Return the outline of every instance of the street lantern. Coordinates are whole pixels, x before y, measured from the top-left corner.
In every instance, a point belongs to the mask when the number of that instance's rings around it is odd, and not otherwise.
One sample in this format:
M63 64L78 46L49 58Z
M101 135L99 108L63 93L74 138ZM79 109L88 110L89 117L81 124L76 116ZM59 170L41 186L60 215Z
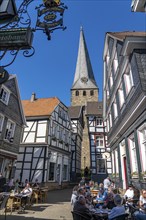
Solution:
M17 15L17 8L16 10L15 0L0 0L0 23L4 23L8 22L12 19Z

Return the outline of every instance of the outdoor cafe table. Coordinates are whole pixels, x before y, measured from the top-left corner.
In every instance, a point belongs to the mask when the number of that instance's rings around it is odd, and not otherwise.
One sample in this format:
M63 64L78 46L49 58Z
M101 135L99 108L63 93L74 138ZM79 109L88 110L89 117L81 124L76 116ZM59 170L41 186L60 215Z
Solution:
M111 210L109 209L98 209L96 208L91 210L92 214L93 215L95 219L102 220L107 220L108 218L108 214L109 214Z

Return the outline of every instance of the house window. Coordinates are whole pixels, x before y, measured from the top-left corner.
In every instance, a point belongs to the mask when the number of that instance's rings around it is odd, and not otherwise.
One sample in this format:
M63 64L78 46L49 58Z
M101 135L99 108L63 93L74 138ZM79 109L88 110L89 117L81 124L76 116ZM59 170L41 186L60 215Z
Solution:
M114 115L114 119L116 119L118 115L117 104L115 99L113 105Z
M52 132L52 136L57 138L57 124L53 123Z
M4 120L4 116L0 114L0 133L2 131Z
M83 96L86 96L86 91L83 91Z
M103 147L103 136L96 136L96 147Z
M137 156L135 144L134 134L132 134L132 135L128 137L128 144L130 151L130 156L131 168L132 172L137 172L138 170L137 160Z
M62 140L63 140L63 129L61 127L59 130L59 139Z
M122 86L122 82L118 90L119 98L120 109L122 107L125 101L124 96L124 92Z
M98 118L97 120L96 118L96 122L97 126L103 126L103 120Z
M14 133L15 129L15 123L11 122L13 121L8 120L6 128L5 139L11 142L13 142Z
M113 78L111 73L109 80L110 80L110 88L112 88L113 84Z
M99 158L98 157L101 157L99 156L101 155L97 156L97 168L97 173L106 173L106 160L102 158Z
M75 94L77 96L79 96L79 91L76 91Z
M68 175L68 171L67 173L68 169L68 167L69 166L65 165L63 167L63 179L64 181L68 179L67 177Z
M9 97L10 97L10 93L8 89L6 87L2 86L0 90L0 100L7 105L8 105Z
M49 175L49 180L54 181L55 179L55 163L50 162Z
M116 51L115 56L112 64L113 70L113 74L116 75L116 70L117 72L118 64L117 53Z
M109 121L110 129L112 126L112 117L110 112L109 114Z
M137 133L138 131L138 141L140 153L140 158L142 170L143 172L146 171L146 162L145 164L146 158L146 122L144 123L139 127Z
M92 89L90 92L91 97L92 96L94 95L94 91Z
M128 95L133 85L133 81L132 72L130 66L128 66L124 74L124 80L126 91L126 95Z

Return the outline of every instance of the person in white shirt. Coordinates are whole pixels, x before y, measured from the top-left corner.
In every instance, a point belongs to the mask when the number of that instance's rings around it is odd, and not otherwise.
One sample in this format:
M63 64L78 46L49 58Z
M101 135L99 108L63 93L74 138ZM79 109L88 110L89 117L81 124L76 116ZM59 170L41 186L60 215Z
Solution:
M104 190L108 190L108 189L111 184L110 178L108 176L106 179L105 178L103 182L104 186Z
M134 191L132 185L129 185L127 190L126 191L124 195L124 199L128 200L129 202L131 199L131 202L134 196Z
M146 202L146 190L144 189L143 188L142 193L140 196L139 201L139 206L142 207Z
M21 205L23 209L24 209L30 198L32 194L32 189L29 183L27 183L25 187L21 192L22 197L21 198Z

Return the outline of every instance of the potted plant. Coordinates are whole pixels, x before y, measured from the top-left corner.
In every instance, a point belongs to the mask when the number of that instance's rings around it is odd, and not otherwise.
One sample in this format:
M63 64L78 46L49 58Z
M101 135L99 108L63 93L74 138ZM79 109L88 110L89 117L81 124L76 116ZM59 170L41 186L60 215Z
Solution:
M140 179L146 181L146 171L144 171L140 173Z
M131 175L132 179L137 179L138 177L138 172L136 171L132 172Z

